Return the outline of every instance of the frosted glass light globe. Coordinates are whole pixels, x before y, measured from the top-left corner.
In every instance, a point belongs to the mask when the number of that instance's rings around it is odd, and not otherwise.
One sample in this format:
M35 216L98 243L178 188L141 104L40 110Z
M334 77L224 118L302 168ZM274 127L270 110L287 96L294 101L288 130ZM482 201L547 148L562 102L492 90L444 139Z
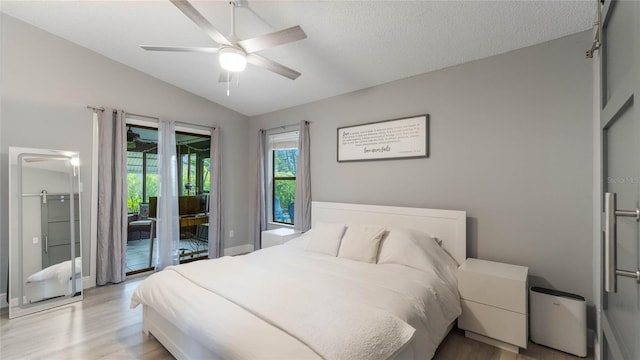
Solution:
M246 57L245 53L241 50L236 48L231 47L227 47L220 50L219 57L219 61L222 68L227 71L232 72L238 72L243 71L246 67Z

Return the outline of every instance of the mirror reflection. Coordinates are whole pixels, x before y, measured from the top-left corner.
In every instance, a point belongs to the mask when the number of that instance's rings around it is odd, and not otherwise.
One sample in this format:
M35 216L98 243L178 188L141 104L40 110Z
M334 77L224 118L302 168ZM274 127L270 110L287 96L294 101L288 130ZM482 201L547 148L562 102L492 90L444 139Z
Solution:
M80 300L82 296L82 271L81 250L79 154L75 152L51 150L18 148L10 148L10 226L10 317L19 316Z

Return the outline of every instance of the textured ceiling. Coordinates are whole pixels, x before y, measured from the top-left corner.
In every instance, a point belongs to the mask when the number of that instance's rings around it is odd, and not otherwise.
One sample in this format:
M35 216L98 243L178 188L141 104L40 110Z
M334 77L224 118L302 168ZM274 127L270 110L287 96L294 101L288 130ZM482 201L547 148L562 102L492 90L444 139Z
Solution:
M309 37L305 40L260 52L260 54L301 72L302 76L293 81L251 65L240 75L238 88L233 82L230 96L226 96L226 84L217 82L220 70L215 54L145 52L137 45L216 46L213 42L168 1L5 1L0 2L3 12L167 82L249 116L265 113L369 87L543 42L588 29L594 24L596 2L592 0L573 1L243 1L236 13L236 33L242 39L256 36L300 24ZM228 1L193 1L194 6L223 34L229 34L230 18Z

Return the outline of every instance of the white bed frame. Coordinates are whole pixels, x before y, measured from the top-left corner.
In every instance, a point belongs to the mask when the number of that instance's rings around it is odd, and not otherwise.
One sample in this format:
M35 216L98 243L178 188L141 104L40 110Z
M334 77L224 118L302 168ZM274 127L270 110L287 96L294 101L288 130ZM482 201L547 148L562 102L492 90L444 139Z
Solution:
M312 219L313 225L317 222L372 223L383 226L403 227L423 231L440 240L444 249L460 264L466 259L466 211L415 208L354 204L322 202L312 202ZM219 359L216 355L191 337L188 332L183 331L167 320L152 308L145 305L143 309L143 330L146 335L155 337L170 353L178 359Z
M417 208L354 204L322 202L312 202L312 223L323 222L357 223L374 224L385 227L399 227L420 230L440 240L444 249L460 264L466 259L466 211Z

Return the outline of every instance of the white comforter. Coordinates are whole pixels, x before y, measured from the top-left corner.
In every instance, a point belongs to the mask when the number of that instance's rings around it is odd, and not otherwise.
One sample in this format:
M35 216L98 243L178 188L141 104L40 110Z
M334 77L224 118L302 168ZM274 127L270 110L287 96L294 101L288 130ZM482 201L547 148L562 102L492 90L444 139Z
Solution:
M404 321L416 330L413 339L396 358L406 359L427 359L432 357L437 346L446 334L447 326L461 313L456 284L445 280L435 272L426 272L399 265L386 264L382 265L365 263L313 253L305 252L299 241L294 240L282 246L277 246L234 258L294 282L298 281L323 293L324 298L335 298L348 302L382 310ZM275 326L266 321L263 316L253 314L232 301L209 290L203 281L185 281L184 274L169 270L152 275L135 290L132 300L132 307L140 303L150 306L183 331L223 359L316 359L320 357L311 344L303 343L304 336L289 335L281 326ZM224 276L218 268L217 276ZM205 261L212 264L219 260ZM328 326L326 331L333 331Z

